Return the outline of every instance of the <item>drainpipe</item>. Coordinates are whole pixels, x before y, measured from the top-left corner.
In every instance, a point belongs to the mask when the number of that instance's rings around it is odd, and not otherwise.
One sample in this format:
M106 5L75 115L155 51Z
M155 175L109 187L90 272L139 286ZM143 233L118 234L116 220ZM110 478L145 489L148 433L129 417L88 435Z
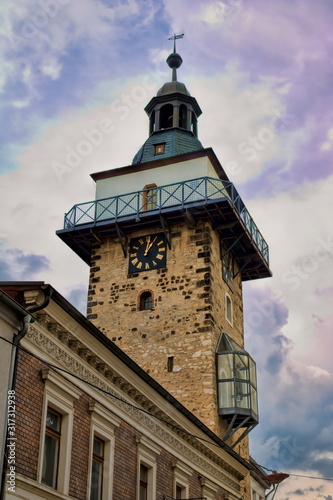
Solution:
M46 297L44 301L41 305L32 307L29 310L25 309L12 299L6 294L0 290L0 301L6 304L9 308L13 310L21 316L23 315L22 323L22 327L14 337L11 355L10 367L9 371L8 390L13 390L15 386L16 373L17 367L17 359L19 343L29 331L30 324L36 320L31 314L45 308L49 304L53 289L49 286L45 289L44 293ZM3 431L3 444L1 452L0 463L2 462L1 487L0 488L0 500L4 500L6 491L7 456L5 452L8 438L8 428L7 424L8 418L8 405L6 405L5 418L5 427Z

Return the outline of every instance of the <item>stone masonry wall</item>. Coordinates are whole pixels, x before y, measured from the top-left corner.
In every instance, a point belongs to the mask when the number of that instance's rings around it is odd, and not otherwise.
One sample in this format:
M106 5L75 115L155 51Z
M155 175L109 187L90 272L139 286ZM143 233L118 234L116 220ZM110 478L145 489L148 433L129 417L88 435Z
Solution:
M220 422L217 412L215 353L220 334L226 331L238 344L243 345L243 322L242 289L240 274L234 279L234 292L223 279L220 252L220 236L212 228L209 222L202 221L193 227L183 223L172 228L172 247L167 254L167 265L165 269L145 271L128 275L128 258L124 257L119 239L109 239L95 247L92 258L87 315L89 319L162 385L218 435L223 436L227 425ZM143 291L150 291L153 296L153 309L139 311L139 297ZM233 326L225 318L225 297L227 292L231 298L233 305ZM161 227L154 230L134 233L132 237L161 232ZM173 370L168 372L168 360L173 356Z

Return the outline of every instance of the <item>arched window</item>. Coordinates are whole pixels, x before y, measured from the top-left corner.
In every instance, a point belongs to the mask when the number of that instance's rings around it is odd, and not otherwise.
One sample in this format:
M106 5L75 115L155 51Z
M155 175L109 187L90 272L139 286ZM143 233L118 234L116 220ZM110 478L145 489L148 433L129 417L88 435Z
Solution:
M233 326L233 306L231 298L228 294L226 294L225 299L225 315L228 322Z
M173 126L173 108L172 104L167 104L163 106L162 105L160 112L160 127L158 128L162 129L169 128Z
M191 130L196 137L197 137L198 133L197 132L197 120L194 112L192 110L192 115Z
M149 184L144 186L142 205L142 209L145 210L157 209L157 185L155 184Z
M182 103L179 109L179 127L187 129L187 107L183 104Z
M151 310L153 307L153 300L152 293L148 291L147 291L145 292L144 292L140 295L139 310Z
M155 110L154 110L151 115L150 118L150 127L149 134L151 135L155 130Z

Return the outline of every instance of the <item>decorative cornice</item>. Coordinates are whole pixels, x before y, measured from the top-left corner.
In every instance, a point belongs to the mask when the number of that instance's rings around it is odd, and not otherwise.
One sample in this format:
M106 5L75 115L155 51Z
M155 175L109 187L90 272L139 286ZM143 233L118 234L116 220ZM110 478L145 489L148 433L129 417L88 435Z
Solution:
M203 442L181 430L178 423L165 413L136 388L132 385L113 369L76 339L72 333L65 332L63 327L59 329L51 327L46 334L32 326L25 338L56 361L60 366L65 368L86 382L95 386L105 392L105 398L112 398L112 405L123 411L124 415L131 417L149 432L155 435L159 441L163 441L195 464L203 469L227 486L238 492L240 491L239 481L243 479L244 475L211 450ZM136 407L126 403L119 392L114 390L110 383L133 400L152 416ZM169 431L155 419L155 415L176 428L172 426ZM49 336L50 332L65 345L63 347L55 342ZM98 365L105 365L107 369L98 370ZM89 351L89 356L85 355L87 350ZM47 328L47 321L43 326ZM75 339L80 345L73 342ZM71 349L71 354L66 351Z

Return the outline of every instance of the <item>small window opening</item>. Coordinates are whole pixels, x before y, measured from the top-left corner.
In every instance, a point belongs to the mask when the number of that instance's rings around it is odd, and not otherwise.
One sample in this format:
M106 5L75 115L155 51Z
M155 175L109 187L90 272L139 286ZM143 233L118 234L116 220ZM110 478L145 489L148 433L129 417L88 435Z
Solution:
M165 150L165 143L160 143L162 144L157 144L155 145L155 149L154 154L157 155L164 154Z
M233 314L232 301L229 295L226 295L226 304L225 302L226 308L226 318L228 322L232 325L233 323Z
M169 372L173 372L174 366L174 358L173 356L169 356L167 359L167 371Z
M140 310L151 310L153 306L153 301L151 292L144 292L141 294L140 301Z

